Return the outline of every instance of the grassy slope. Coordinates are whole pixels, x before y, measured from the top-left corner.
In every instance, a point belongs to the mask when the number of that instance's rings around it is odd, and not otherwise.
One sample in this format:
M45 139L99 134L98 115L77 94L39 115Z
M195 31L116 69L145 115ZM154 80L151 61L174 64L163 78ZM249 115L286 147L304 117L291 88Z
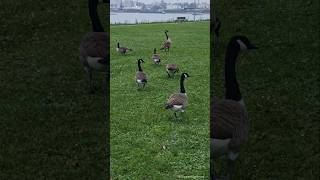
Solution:
M111 170L113 178L130 177L134 179L158 179L163 178L174 179L178 176L207 176L209 168L209 144L207 139L209 131L208 125L209 97L209 23L204 21L199 23L165 24L153 24L126 26L111 26L111 125ZM186 89L190 104L182 121L173 121L173 114L164 109L164 104L170 94L179 90L179 80L178 76L174 79L168 79L165 70L165 63L176 63L180 65L181 72L188 72L191 77L186 83ZM161 53L162 61L160 66L154 65L150 58L154 47L158 48L165 37L163 33L164 29L168 29L173 42L173 47L169 54ZM137 68L137 58L145 59L145 63L141 66L149 76L149 81L144 91L138 91L134 78ZM115 48L118 41L125 46L133 48L134 52L129 55L123 56L117 54Z
M294 0L289 2L281 1L244 1L233 0L229 1L215 1L215 7L222 22L221 37L218 52L219 57L215 59L216 64L214 69L215 79L214 89L218 96L223 97L224 90L223 61L226 45L231 36L235 34L246 34L251 41L259 46L259 50L248 53L243 64L238 65L238 78L240 86L250 117L250 140L237 162L237 179L317 179L319 175L319 101L319 33L319 2L314 0L302 1Z
M105 177L107 168L105 152L106 123L104 110L105 100L103 93L103 74L99 75L99 92L95 95L88 95L86 92L84 71L78 59L78 49L81 39L91 28L87 10L87 1L75 1L23 0L19 1L1 1L1 21L0 36L1 40L0 49L0 80L1 84L0 125L0 179L40 179L45 178L54 179L79 177L97 179ZM106 6L100 8L104 10L106 16Z

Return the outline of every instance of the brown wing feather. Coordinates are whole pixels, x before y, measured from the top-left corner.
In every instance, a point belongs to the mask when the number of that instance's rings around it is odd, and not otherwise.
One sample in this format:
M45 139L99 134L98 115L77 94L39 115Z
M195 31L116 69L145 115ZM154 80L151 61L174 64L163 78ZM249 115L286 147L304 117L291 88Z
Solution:
M169 98L167 102L168 105L183 105L181 106L186 107L188 104L187 100L187 96L181 93L174 93L176 94L172 94Z
M177 69L177 65L175 64L167 64L166 67L166 69L171 70L176 70Z
M247 140L248 132L248 116L244 106L235 101L229 100L224 100L220 102L212 104L211 116L210 127L210 138L223 139L232 138L229 145L230 149L237 150L239 149L241 144L242 144Z
M90 56L93 57L100 57L107 58L109 55L109 37L107 33L105 32L90 32L92 33L88 33L83 40L80 45L80 54L84 57Z
M138 71L136 74L136 79L143 80L147 80L148 78L146 74L144 72Z

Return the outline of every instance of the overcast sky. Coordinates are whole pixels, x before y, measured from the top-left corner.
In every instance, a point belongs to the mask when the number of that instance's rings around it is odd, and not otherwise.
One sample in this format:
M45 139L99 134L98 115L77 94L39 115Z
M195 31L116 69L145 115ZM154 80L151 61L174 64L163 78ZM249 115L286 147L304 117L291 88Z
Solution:
M188 3L194 2L194 0L164 0L164 2L168 3L172 2L170 3L179 2L190 2ZM161 2L161 0L139 0L139 2L147 3L148 4L154 2ZM200 3L203 2L209 3L211 1L209 0L199 0ZM117 1L116 2L121 1L119 0L111 0L111 2ZM199 1L197 0L195 1L197 2ZM133 0L136 1L138 0Z

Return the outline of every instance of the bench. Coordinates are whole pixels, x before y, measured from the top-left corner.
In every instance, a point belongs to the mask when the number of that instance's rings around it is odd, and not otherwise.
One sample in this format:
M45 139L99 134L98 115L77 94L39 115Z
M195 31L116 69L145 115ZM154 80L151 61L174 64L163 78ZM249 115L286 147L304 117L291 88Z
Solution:
M181 22L186 21L186 17L177 17L176 22Z

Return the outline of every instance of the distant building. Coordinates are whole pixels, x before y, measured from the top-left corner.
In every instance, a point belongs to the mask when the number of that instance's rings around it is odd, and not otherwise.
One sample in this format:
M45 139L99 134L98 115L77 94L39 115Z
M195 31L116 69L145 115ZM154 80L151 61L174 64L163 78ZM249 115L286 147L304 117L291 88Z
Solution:
M196 6L199 8L207 9L210 9L210 4L204 2L199 4Z
M132 12L151 12L149 13L156 12L195 12L193 11L202 12L209 12L210 8L210 4L205 2L199 3L199 1L195 0L195 1L191 3L185 2L176 3L172 3L169 1L165 2L164 0L159 0L155 1L150 4L145 4L138 0L112 0L110 5L110 9L113 11Z
M167 4L166 9L168 10L172 10L183 9L183 7L179 4Z

